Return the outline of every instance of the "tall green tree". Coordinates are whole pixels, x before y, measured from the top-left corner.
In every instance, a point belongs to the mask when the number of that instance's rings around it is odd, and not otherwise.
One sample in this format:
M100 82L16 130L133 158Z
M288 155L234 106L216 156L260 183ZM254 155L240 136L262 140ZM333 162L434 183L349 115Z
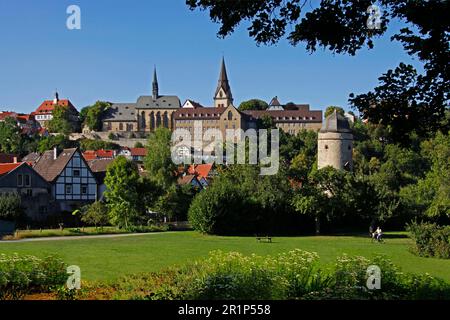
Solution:
M75 129L73 125L70 120L70 113L69 108L65 106L61 106L57 105L54 109L52 114L53 118L48 122L48 130L53 133L58 133L66 135L73 133Z
M7 117L4 121L0 122L0 151L7 153L19 153L21 150L21 142L22 138L20 133L20 129L17 125L16 121L12 117Z
M150 134L148 139L147 146L148 153L144 160L144 165L148 173L148 177L166 190L176 183L176 175L177 167L173 162L171 156L171 132L169 129L160 127Z
M111 105L111 103L102 101L97 101L96 103L90 106L83 108L80 112L80 121L91 130L96 131L102 131L102 117L104 113Z
M119 227L128 228L136 224L145 213L145 203L143 203L140 193L140 180L136 165L132 162L127 160L125 157L119 156L108 166L105 180L106 190L105 195L111 223Z

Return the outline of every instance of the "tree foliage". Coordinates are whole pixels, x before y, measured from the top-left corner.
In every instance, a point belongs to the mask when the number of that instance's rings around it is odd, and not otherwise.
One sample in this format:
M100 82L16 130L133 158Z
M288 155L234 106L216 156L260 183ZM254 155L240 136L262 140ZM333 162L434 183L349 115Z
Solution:
M56 105L52 113L52 119L48 122L47 126L49 131L53 133L58 133L62 134L67 135L74 132L76 128L74 126L70 118L70 111L68 107L64 106Z
M83 108L80 112L80 121L91 130L96 131L102 131L102 117L104 113L111 105L111 103L102 101L97 101L96 103L90 106Z
M165 189L167 189L176 182L176 173L177 167L173 162L171 156L171 132L169 129L160 127L150 134L147 144L148 153L144 160L145 167L148 172L148 177L159 185Z
M21 199L19 195L15 194L9 195L1 195L0 198L0 220L9 220L16 221L22 214Z
M0 151L6 153L19 153L21 150L21 138L20 129L17 125L16 121L12 117L7 117L5 120L0 122Z
M252 99L250 100L244 101L239 105L239 109L240 111L251 110L265 110L269 107L267 103L265 101L258 99Z
M186 0L187 5L193 10L197 9L208 10L211 20L220 24L218 35L224 37L232 33L243 22L249 22L248 32L258 44L274 44L286 36L290 43L295 46L304 42L308 51L313 52L322 47L335 53L355 55L363 47L374 48L373 38L387 34L389 21L396 20L402 23L403 27L392 36L390 40L400 42L407 54L422 61L424 71L420 74L411 66L402 63L394 70L388 70L380 79L380 85L371 92L357 96L350 94L350 104L359 111L362 117L376 124L381 123L391 131L393 139L404 144L408 144L409 133L416 131L419 136L430 137L438 130L449 131L450 121L441 121L449 107L450 83L450 23L448 17L450 10L450 2L438 0L424 1L401 0L397 1L383 0L376 2L380 9L380 28L368 29L367 22L371 15L369 8L376 1L368 0L347 0L323 1L312 7L308 1L296 0L281 1L277 0L233 1L201 0Z

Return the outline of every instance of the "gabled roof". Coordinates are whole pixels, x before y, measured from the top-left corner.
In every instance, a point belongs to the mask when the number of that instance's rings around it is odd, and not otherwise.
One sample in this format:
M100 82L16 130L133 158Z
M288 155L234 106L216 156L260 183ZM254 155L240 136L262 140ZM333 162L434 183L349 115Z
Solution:
M199 108L195 109L191 108L182 108L178 110L173 113L174 119L187 119L185 118L194 119L219 119L220 117L227 108L225 107L219 107L215 108L209 107L205 107L203 108Z
M192 105L194 109L201 108L205 108L204 106L197 102L189 99L187 99L183 105L184 108L184 105L188 102Z
M155 100L153 96L143 96L139 97L136 103L136 108L139 109L177 109L181 107L181 102L177 96L163 95L159 95Z
M279 101L277 96L276 95L273 99L272 97L271 103L270 101L269 106L281 106L281 103Z
M133 122L137 122L137 117L136 104L132 103L115 103L105 110L104 114L102 117L102 121L116 121Z
M211 169L212 171L213 164L211 163L209 164L204 164L194 165L190 165L188 169L188 173L192 175L197 175L201 178L203 178L207 179L209 176Z
M71 102L67 99L57 100L57 105L56 103L55 105L53 100L45 100L32 114L32 115L39 114L49 114L53 112L56 106L68 107L74 111L78 112Z
M25 164L25 162L20 162L22 163L1 163L0 166L0 176L8 173L12 171L23 164Z
M55 160L54 157L54 151L52 150L47 151L42 154L35 164L33 168L46 180L50 182L54 181L61 173L67 165L70 160L73 156L78 150L77 148L73 148L69 149L64 149Z
M191 175L186 175L179 178L178 177L178 181L177 181L179 185L183 185L190 184L193 180L197 180L198 183L198 181L195 175L189 174Z
M145 148L130 148L131 155L134 156L146 156L147 154L147 149Z

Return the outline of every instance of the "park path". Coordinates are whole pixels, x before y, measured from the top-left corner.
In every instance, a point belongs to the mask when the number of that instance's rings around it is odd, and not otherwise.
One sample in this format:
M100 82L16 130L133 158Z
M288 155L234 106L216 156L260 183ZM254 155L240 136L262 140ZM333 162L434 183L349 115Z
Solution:
M98 235L72 236L67 236L49 237L31 238L16 240L0 240L0 245L4 243L19 243L28 242L51 241L71 240L92 239L113 238L124 237L141 236L150 235L154 235L172 233L175 231L166 231L164 232L160 232L138 233L114 234Z

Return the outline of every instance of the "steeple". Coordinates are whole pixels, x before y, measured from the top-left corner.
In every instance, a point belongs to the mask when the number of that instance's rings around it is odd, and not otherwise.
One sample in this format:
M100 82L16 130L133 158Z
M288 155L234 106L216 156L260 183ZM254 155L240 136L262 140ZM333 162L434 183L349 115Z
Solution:
M55 98L53 99L53 103L54 105L58 104L59 100L59 95L56 89L55 91Z
M214 98L215 103L215 107L227 107L234 102L233 101L231 90L228 79L225 62L224 58L222 58L222 60L220 72L217 89L216 90Z
M155 65L153 77L152 95L155 100L159 97L159 91L157 78L156 67Z

